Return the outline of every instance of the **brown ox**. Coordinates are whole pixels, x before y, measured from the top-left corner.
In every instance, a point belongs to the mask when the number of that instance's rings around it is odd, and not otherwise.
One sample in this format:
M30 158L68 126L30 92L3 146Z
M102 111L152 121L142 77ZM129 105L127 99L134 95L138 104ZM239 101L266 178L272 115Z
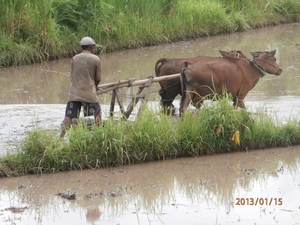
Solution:
M261 77L265 75L265 72L270 74L281 75L282 70L276 62L275 54L276 50L270 52L266 51L256 52L251 52L253 59L250 60L237 58L222 58L206 57L201 59L185 60L181 62L182 70L180 78L182 83L182 97L180 103L180 113L184 112L187 108L190 102L192 96L194 103L197 103L198 108L201 106L205 98L210 98L214 94L220 95L224 93L230 93L233 98L233 102L234 106L244 108L245 106L243 101L250 90L254 87Z
M181 95L181 88L180 79L178 76L178 79L176 79L165 81L160 81L159 83L161 87L162 88L158 91L161 97L161 102L164 108L174 107L172 103L177 95ZM155 72L157 77L168 75L176 74L181 72L181 62L184 60L192 60L196 58L201 58L204 56L197 56L199 57L189 58L162 58L157 61L155 65ZM232 50L228 52L226 51L219 50L220 54L224 57L225 57L247 58L246 57L240 50Z

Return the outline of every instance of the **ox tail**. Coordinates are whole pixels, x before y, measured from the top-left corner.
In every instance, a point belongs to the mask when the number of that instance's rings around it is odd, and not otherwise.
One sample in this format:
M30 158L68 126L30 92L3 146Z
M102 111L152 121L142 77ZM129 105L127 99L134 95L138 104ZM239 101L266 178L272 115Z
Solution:
M166 58L162 58L158 60L157 61L155 65L155 71L156 77L158 77L162 74L160 74L161 68L164 63L167 59Z
M187 91L186 93L187 86L186 84L187 82L185 74L186 68L187 70L188 63L186 61L182 61L181 64L181 71L180 75L181 87L181 92L182 94L180 102L180 110L182 113L184 109L183 108L184 99L187 97Z
M161 75L161 68L163 65L167 60L166 58L162 58L158 60L157 61L155 65L155 73L156 77L162 76ZM164 101L162 100L166 98L166 92L165 88L161 88L158 92L162 99L161 100L162 103Z

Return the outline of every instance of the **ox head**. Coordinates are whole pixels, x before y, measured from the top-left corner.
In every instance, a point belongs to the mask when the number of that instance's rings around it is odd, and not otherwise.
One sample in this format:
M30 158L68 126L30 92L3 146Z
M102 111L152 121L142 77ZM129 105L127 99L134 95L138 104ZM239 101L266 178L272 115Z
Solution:
M229 52L227 51L219 50L220 54L224 57L240 58L246 58L246 56L241 52L243 51L237 50L230 50Z
M282 68L277 64L275 55L276 51L277 50L274 50L270 52L268 51L264 51L250 52L253 57L252 62L261 70L270 74L280 75L282 72Z

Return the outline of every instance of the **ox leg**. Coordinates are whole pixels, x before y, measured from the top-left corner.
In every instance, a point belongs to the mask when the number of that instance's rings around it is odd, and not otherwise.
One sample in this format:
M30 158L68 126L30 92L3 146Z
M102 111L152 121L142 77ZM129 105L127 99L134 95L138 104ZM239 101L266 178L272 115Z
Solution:
M165 89L163 88L162 87L159 91L159 95L161 96L161 104L163 109L163 113L165 114L172 115L175 113L175 106L171 103L173 102L175 97L172 97L168 96L168 95Z
M233 105L236 109L238 107L246 109L244 108L246 108L244 103L243 99L238 99L236 96L233 100Z
M195 103L192 103L192 104L195 108L200 109L202 107L203 103L203 101L199 101Z
M240 100L238 103L238 107L245 109L246 109L245 105L243 100Z
M192 105L198 109L200 109L202 107L204 99L199 95L197 94L192 94L191 97Z
M175 112L175 107L172 103L174 99L168 100L163 100L162 98L161 103L161 105L163 109L162 109L164 114L173 115Z
M237 100L238 98L237 97L233 97L233 104L234 108L237 108Z
M184 113L188 107L191 101L191 98L189 93L186 93L186 94L182 96L180 103L180 110L179 108L180 115Z
M165 102L161 102L162 110L163 113L169 115L174 115L175 113L175 107L172 103L170 104L165 104Z

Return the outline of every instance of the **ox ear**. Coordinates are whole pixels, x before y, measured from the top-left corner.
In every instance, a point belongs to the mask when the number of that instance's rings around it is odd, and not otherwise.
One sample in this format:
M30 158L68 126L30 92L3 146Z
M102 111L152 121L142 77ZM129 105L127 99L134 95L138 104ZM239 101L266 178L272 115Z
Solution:
M276 49L268 53L268 56L271 57L275 56L276 52Z
M237 57L242 58L246 58L246 56L242 53L243 52L239 50L237 51L238 55Z
M229 53L229 52L224 51L220 50L219 49L220 54L224 57L228 57Z
M259 54L259 52L250 52L253 57L254 58L258 58Z

